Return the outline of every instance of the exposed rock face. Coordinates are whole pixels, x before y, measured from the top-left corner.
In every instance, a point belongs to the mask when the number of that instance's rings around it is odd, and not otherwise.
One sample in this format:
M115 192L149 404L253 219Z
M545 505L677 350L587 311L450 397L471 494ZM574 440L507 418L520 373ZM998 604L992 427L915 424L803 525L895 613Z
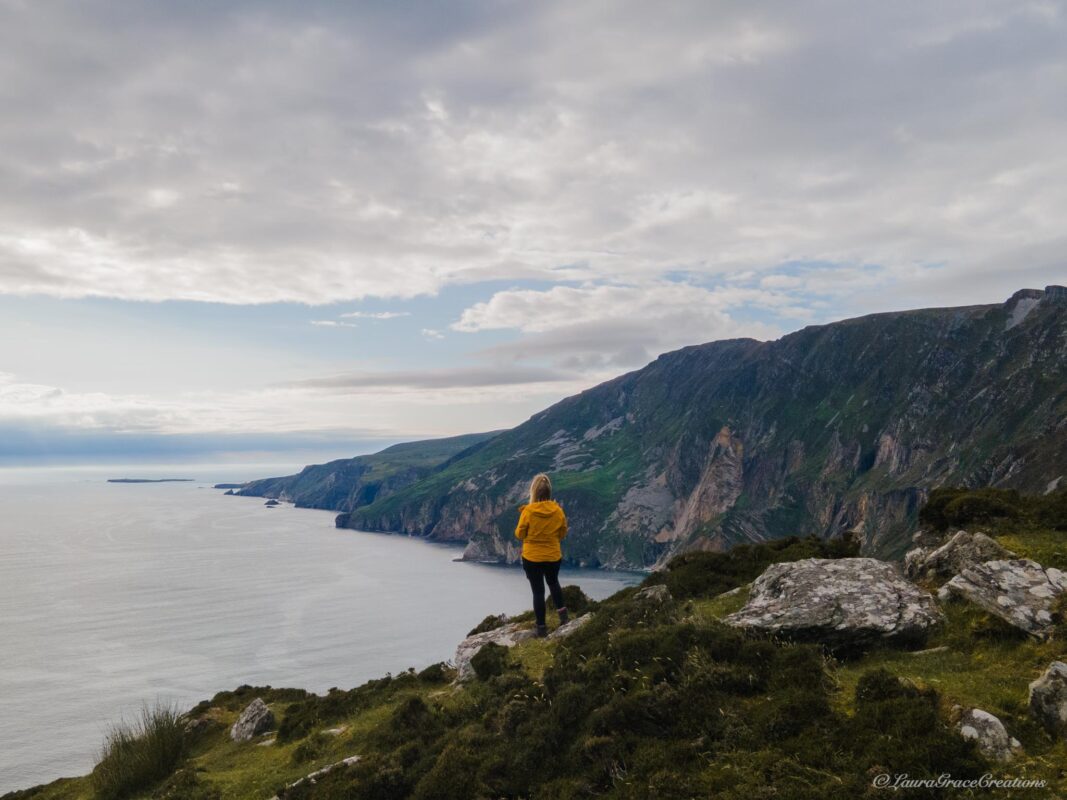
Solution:
M573 619L567 623L560 626L546 637L552 640L566 638L578 630L592 620L594 615L591 613L587 613Z
M979 751L988 758L1003 763L1010 761L1014 756L1021 752L1021 744L1009 735L999 718L981 709L974 708L966 711L959 722L958 730L965 739L974 740Z
M644 600L658 603L669 602L672 598L670 592L666 585L658 584L641 589L635 593L634 598L640 600Z
M771 342L737 339L694 346L660 356L653 363L556 404L521 425L412 477L398 472L386 482L368 455L355 466L308 468L301 479L267 489L282 499L308 500L343 511L338 526L469 542L466 558L515 562L519 555L511 533L531 475L551 472L572 528L563 552L570 563L623 568L655 566L688 549L726 550L734 544L792 535L830 537L856 532L867 555L901 557L928 489L942 485L992 485L1042 492L1067 464L1067 363L1067 307L1051 289L1019 294L1004 304L883 314L807 328ZM265 491L252 485L240 492Z
M1067 663L1056 661L1051 663L1043 675L1029 685L1029 705L1031 713L1038 722L1052 735L1067 738Z
M942 616L933 597L904 579L891 564L871 558L811 559L771 565L752 585L748 601L742 610L723 618L728 625L782 635L797 640L821 642L832 648L852 648L886 640L904 643L922 642L930 628L941 622Z
M261 698L256 698L244 709L238 719L231 728L230 733L231 739L236 742L246 742L269 730L274 726L275 720L273 713Z
M1030 559L990 560L965 569L942 587L937 594L943 601L955 596L973 603L994 615L1038 638L1047 638L1053 627L1052 606L1056 598L1067 589L1067 575L1054 568L1046 569Z
M922 579L948 578L960 573L965 569L987 561L1015 558L1015 554L1005 548L984 533L972 533L960 530L946 542L935 548L916 548L906 553L904 563L905 572L911 579Z
M511 623L490 631L469 636L460 643L453 660L457 671L457 676L456 680L461 682L473 679L476 675L470 661L478 651L487 644L491 642L502 646L511 647L519 642L537 636L534 630L521 628L519 623Z

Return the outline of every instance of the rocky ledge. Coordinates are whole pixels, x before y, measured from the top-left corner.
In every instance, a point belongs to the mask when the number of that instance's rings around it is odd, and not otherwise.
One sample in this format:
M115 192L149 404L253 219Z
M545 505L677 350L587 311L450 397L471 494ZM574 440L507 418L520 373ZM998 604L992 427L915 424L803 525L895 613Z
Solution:
M922 642L931 628L942 621L942 615L933 597L901 576L892 564L872 558L845 558L841 559L811 559L772 565L754 582L746 605L740 611L723 618L728 625L780 635L795 640L821 642L832 649L860 647L882 641L910 644Z
M970 567L954 577L939 590L938 597L943 600L956 597L969 601L1018 628L1040 639L1048 638L1055 622L1052 613L1054 600L1067 589L1067 577L1059 569L1042 567L1039 563L1028 559L990 560Z

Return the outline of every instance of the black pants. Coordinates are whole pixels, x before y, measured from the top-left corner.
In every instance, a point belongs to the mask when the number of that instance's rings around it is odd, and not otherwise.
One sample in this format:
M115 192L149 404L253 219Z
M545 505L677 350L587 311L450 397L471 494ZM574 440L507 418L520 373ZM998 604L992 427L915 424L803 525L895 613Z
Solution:
M545 625L546 604L545 599L545 584L547 583L557 610L564 608L563 594L559 582L558 577L561 561L543 562L530 561L522 557L522 562L525 573L531 585L533 596L533 604L537 625Z

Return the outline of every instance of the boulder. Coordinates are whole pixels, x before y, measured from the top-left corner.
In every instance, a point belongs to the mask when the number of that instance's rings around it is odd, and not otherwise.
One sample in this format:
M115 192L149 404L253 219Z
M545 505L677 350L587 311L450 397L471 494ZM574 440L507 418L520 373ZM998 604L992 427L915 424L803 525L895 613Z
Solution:
M942 615L933 597L903 578L892 564L872 558L844 558L840 559L810 559L771 565L752 585L747 603L741 610L724 618L725 624L781 635L795 640L820 642L834 649L869 645L879 641L910 643L923 641L929 629L942 622Z
M356 763L361 760L361 756L354 755L337 762L329 764L286 786L278 795L274 795L270 800L281 800L289 797L292 790L297 789L301 789L308 785L314 785L321 778L338 768L348 766Z
M587 613L571 620L567 623L558 627L558 628L548 635L547 639L560 639L569 636L593 619L593 613Z
M670 592L666 585L658 584L641 589L634 594L634 598L638 600L655 602L656 603L663 603L672 600Z
M511 623L493 630L468 636L458 645L454 660L454 664L457 670L457 681L465 681L475 678L475 673L470 661L480 649L490 642L507 647L511 647L519 642L536 636L536 632L532 629L521 627L519 623Z
M1043 675L1029 685L1029 705L1032 716L1051 734L1067 739L1067 663L1060 661L1053 661Z
M1067 588L1067 576L1056 568L1046 569L1036 562L1028 559L991 560L966 568L947 583L939 590L938 595L943 601L956 596L975 604L992 614L1036 637L1044 639L1051 633L1054 622L1052 614L1053 603Z
M1021 744L1015 739L1009 736L1002 722L995 716L981 709L973 708L964 712L957 727L960 734L966 739L975 741L978 750L987 758L1003 763L1009 761L1021 751Z
M983 533L973 533L962 530L955 533L948 541L933 549L921 547L909 551L905 556L905 572L911 579L921 579L950 578L967 568L991 560L1015 558L1015 554L1007 550L992 538Z
M920 528L912 535L912 541L916 548L929 550L933 550L940 546L945 542L946 536L945 532L939 532L929 528Z
M231 728L230 733L231 739L236 742L246 742L271 729L275 722L273 713L261 698L256 698L244 709L238 719Z

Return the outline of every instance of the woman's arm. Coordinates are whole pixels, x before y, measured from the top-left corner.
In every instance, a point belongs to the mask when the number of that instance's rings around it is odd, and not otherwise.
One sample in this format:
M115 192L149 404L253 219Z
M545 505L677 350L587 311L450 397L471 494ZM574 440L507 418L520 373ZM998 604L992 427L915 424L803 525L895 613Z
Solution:
M528 534L529 524L529 520L526 508L523 506L515 533L515 537L520 540L524 540Z
M561 513L562 519L562 523L559 536L560 541L567 537L568 531L568 524L566 515L563 513Z

